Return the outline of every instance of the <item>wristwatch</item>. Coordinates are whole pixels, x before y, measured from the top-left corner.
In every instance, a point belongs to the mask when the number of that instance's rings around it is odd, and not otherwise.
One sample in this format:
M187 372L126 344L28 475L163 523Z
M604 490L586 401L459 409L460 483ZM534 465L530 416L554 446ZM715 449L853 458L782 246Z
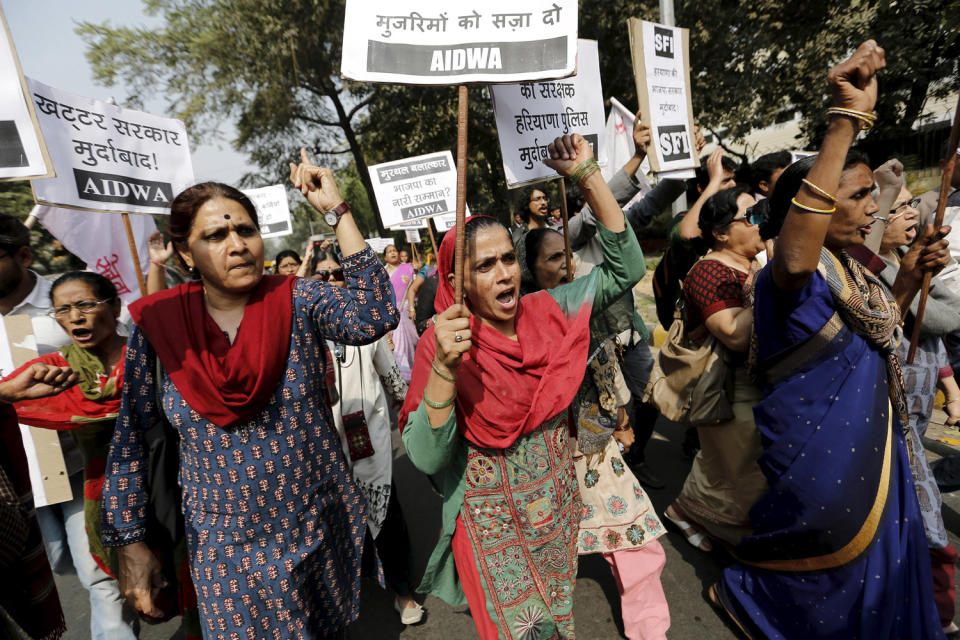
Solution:
M339 222L341 217L350 211L349 205L345 202L342 202L331 210L327 211L324 215L324 220L330 227L335 228Z

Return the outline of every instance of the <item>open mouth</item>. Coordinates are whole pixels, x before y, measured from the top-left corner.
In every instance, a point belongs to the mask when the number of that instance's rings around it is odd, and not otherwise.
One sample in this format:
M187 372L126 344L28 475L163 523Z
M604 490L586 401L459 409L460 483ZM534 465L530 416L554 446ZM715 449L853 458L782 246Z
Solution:
M82 342L88 341L92 338L93 332L88 328L76 328L71 330L71 336L76 340Z
M496 297L497 302L503 310L508 311L516 307L516 292L514 288L512 288L503 292Z

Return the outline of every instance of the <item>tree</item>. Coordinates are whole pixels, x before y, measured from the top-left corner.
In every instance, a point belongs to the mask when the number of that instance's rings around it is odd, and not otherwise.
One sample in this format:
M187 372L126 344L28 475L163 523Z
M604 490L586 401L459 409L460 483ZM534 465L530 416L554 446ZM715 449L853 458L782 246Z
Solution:
M40 224L34 224L31 228L31 247L34 258L31 268L42 274L60 273L72 270L84 270L85 263L71 253ZM12 181L10 182L0 182L0 213L11 215L23 221L27 219L35 204L29 181Z
M245 151L262 172L244 177L245 185L259 181L276 182L288 176L287 161L298 158L296 150L304 144L316 157L316 161L334 165L341 156L352 157L372 208L376 207L362 146L355 130L355 118L373 97L375 85L345 82L338 77L344 9L343 0L234 0L228 3L215 0L144 0L146 14L163 16L165 26L155 29L82 22L77 29L88 45L87 55L98 81L110 87L121 80L133 92L124 102L135 107L150 97L164 96L168 112L184 120L194 141L214 136L223 121L235 121L238 135L232 143L237 150Z

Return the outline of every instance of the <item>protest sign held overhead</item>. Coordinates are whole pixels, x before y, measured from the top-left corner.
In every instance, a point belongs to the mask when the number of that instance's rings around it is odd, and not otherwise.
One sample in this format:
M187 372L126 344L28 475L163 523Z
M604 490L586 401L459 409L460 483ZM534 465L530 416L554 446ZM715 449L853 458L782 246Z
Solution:
M456 204L457 176L451 152L445 151L369 166L368 169L376 197L382 223L385 228L392 228L409 222L454 212Z
M285 236L293 233L290 210L286 190L283 185L273 185L266 187L242 190L252 201L257 211L261 237L268 238Z
M457 221L455 212L451 214L442 215L432 218L434 224L439 232L444 232L448 231L456 226Z
M407 242L412 243L418 243L421 241L420 232L416 229L405 229L405 234Z
M371 238L366 238L365 241L370 248L374 250L375 253L382 254L386 248L395 244L394 240L390 238L373 237Z
M640 109L651 126L652 147L648 152L652 172L662 172L694 168L697 164L696 151L694 147L694 127L689 70L689 33L687 29L666 26L631 18L628 22L632 61Z
M414 229L427 228L428 224L427 219L419 219L393 225L388 229L393 230L403 230Z
M54 176L52 166L21 69L14 45L1 8L0 9L0 180L12 180Z
M195 182L186 132L182 122L137 111L65 92L28 78L27 82L56 173L56 177L32 181L38 203L90 210L155 214L168 214L170 203L175 195Z
M434 85L513 82L563 77L573 73L575 66L578 5L575 0L533 0L523 3L507 0L466 1L452 3L436 0L349 0L346 6L341 73L346 77L360 81Z
M604 127L604 114L597 42L590 40L579 40L576 75L560 80L531 83L490 86L508 188L532 182L559 177L556 172L542 163L548 156L548 144L558 136L579 133L590 143L599 165L606 165L606 149L602 142Z

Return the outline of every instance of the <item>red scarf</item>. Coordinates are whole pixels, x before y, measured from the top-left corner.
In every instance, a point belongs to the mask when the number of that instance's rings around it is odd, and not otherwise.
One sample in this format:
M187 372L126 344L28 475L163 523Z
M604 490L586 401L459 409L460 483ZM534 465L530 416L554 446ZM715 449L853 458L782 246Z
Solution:
M586 300L574 317L568 318L546 290L520 298L515 321L517 340L511 340L495 329L482 323L476 315L471 316L472 348L464 357L456 373L457 400L455 404L459 431L469 441L479 447L503 449L510 446L521 436L531 432L570 405L583 379L589 348L589 320L592 300ZM405 426L408 416L420 405L436 351L432 325L420 338L416 353L411 383L400 417L400 429ZM442 241L438 258L439 280L434 309L439 313L454 303L454 291L447 277L453 270L456 229L450 229ZM466 224L478 217L473 215Z
M205 308L202 283L190 282L140 299L129 307L133 320L146 335L169 376L188 405L207 420L223 428L249 420L260 411L280 383L288 358L293 315L293 289L297 279L292 276L264 276L249 298L238 332L232 345Z
M122 357L109 376L99 380L101 390L109 379L114 381L116 391L112 397L93 400L84 395L79 384L53 396L32 400L24 400L16 403L16 410L21 423L36 427L58 430L73 430L88 426L92 423L115 418L120 409L125 357ZM30 361L14 371L5 380L13 378L35 363L42 363L60 367L71 366L60 352L53 352ZM123 355L127 352L124 345Z

